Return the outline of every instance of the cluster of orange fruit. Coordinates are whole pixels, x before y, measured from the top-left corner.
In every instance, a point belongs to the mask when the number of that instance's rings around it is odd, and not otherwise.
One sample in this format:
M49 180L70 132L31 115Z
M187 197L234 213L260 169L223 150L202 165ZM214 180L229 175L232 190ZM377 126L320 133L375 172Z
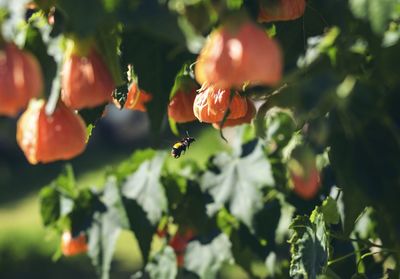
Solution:
M229 108L229 112L222 127L234 126L251 122L255 115L256 111L254 104L250 99L240 95L239 90L245 86L260 85L271 86L275 85L280 81L282 73L282 56L278 43L267 35L264 30L245 16L235 16L232 20L228 19L218 28L212 32L200 53L195 65L195 80L202 85L200 89L183 90L174 95L171 100L168 109L168 115L178 123L193 121L197 119L202 122L211 123L216 128L221 128L221 123ZM285 0L270 2L261 1L258 22L266 22L282 20L293 20L303 15L306 4L305 0Z
M74 111L85 108L92 108L112 101L112 93L115 87L113 79L105 64L93 43L83 42L72 41L71 49L67 56L63 65L61 80L62 87L60 100L51 116L45 112L46 102L40 98L44 88L42 72L38 61L31 53L20 49L13 43L4 43L0 48L0 115L15 117L21 110L26 109L17 122L17 141L29 162L34 165L39 162L46 163L58 160L65 160L75 157L85 150L87 137L85 121ZM137 86L132 85L124 108L145 111L144 103L150 100L151 96L144 92L139 93Z
M3 41L0 37L0 115L16 116L21 110L25 109L17 124L17 141L28 160L32 164L71 159L83 152L86 146L87 137L84 120L74 111L85 108L92 108L112 101L112 92L115 87L114 80L92 40L82 41L72 40L64 61L61 76L61 97L53 113L47 114L46 103L41 97L44 90L43 76L37 59L27 51L19 49L15 44ZM168 108L168 115L177 122L186 122L196 120L212 124L218 128L227 110L230 109L223 127L232 126L250 122L256 111L253 102L237 93L245 85L274 85L280 80L282 72L282 60L280 48L274 40L268 37L264 30L245 16L226 21L211 33L195 64L195 80L202 85L200 89L194 87L188 91L178 91L171 99ZM260 1L260 14L258 20L262 22L296 19L304 13L305 0L281 0L267 7ZM124 108L145 111L145 103L151 100L151 95L139 89L134 83L130 88Z

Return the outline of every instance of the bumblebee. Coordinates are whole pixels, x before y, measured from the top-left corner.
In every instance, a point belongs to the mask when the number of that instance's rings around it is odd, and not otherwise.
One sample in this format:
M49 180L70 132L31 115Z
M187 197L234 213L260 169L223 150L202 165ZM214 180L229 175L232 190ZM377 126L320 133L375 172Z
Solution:
M173 145L171 152L171 156L175 158L179 158L180 157L182 152L184 153L189 147L191 143L192 143L196 140L194 138L189 136L188 132L186 132L187 136L178 142Z

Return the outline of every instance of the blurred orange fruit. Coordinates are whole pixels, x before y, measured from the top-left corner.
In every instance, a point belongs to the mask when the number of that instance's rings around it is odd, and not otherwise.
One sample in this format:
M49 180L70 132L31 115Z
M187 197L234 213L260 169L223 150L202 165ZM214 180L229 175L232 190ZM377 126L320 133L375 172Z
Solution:
M309 173L301 175L294 173L296 172L291 172L291 178L293 182L294 186L294 192L298 195L304 199L308 200L314 198L318 192L320 187L320 179L319 172L316 167L312 167L314 168L311 168Z
M65 231L62 235L61 244L61 249L64 256L73 256L78 254L85 253L88 251L87 241L85 235L82 233L74 239L69 231Z
M280 81L282 73L282 57L280 49L277 43L266 34L260 27L248 20L238 23L226 23L211 33L197 60L195 67L195 75L196 79L200 84L207 83L218 88L242 88L245 84L256 85L274 85Z
M152 100L152 96L151 94L144 91L145 90L138 89L137 85L134 82L131 86L130 90L128 92L125 104L124 103L124 108L127 109L134 110L138 110L144 112L148 111L147 110L145 106L146 103ZM114 99L114 103L118 108L122 108L121 107L118 101Z
M32 164L37 164L38 162L47 163L59 160L68 160L78 155L83 152L86 146L86 140L87 136L85 124L81 117L61 102L60 101L52 115L46 115L45 110L45 102L42 100L32 100L29 104L28 108L22 115L18 121L17 126L17 142L24 153L28 161Z
M305 10L306 2L305 0L280 0L276 1L260 0L260 7L258 19L259 22L284 21L297 19L303 15Z
M43 79L40 66L37 60L33 55L26 51L20 50L14 43L5 43L4 48L0 50L0 115L11 116L15 116L23 109L27 106L30 99L39 96L43 90Z
M69 107L75 109L92 108L111 101L112 99L112 93L115 87L113 79L106 65L94 47L91 47L86 55L86 52L73 51L66 60L63 66L62 73L62 87L61 96L64 103Z
M194 89L188 92L183 91L179 91L173 96L168 105L168 116L178 123L183 123L192 121L196 120L196 116L194 115L193 108L194 101L196 97L196 88L192 88Z

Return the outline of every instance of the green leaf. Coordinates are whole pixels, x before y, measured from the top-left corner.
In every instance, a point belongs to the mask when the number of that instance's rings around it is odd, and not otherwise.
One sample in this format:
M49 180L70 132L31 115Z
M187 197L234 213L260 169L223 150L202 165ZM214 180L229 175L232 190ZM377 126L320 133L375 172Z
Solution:
M350 0L349 3L351 10L356 17L361 19L368 20L370 24L373 31L378 34L382 34L388 28L388 23L391 18L392 13L397 2L396 0L382 0L378 1L374 0Z
M292 115L291 111L277 108L270 109L267 102L263 104L257 114L255 124L256 132L258 136L264 138L266 142L267 147L271 152L276 150L276 149L285 147L289 142L295 130L296 126L295 122Z
M134 200L141 206L146 213L149 220L153 225L156 225L163 215L161 214L167 210L167 201L164 189L160 182L160 178L162 167L165 161L166 153L162 152L158 152L152 159L144 161L134 173L128 176L122 187L122 190L124 197Z
M151 279L163 278L164 279L175 279L178 273L178 270L176 262L176 258L175 253L172 247L166 245L161 251L156 254L151 262L146 265L145 269Z
M264 277L262 276L256 276L260 271L260 269L255 269L253 264L259 264L264 267L263 263L270 251L267 241L259 239L253 234L250 231L244 224L240 224L237 229L233 230L230 235L230 240L232 244L232 253L236 264L240 266L253 277Z
M153 236L156 231L157 226L152 224L148 219L146 213L143 209L135 200L130 200L123 197L123 201L129 222L129 227L134 233L138 242L144 264L148 261Z
M65 19L66 27L66 32L72 32L76 34L82 38L90 36L95 34L97 29L100 24L104 19L106 15L102 2L97 0L88 0L83 2L78 0L57 0L56 6L62 13Z
M60 196L59 192L53 187L49 186L42 189L39 194L40 206L40 211L42 219L44 226L48 226L53 224L59 219L60 215Z
M316 214L313 219L312 223L307 216L298 216L295 218L290 226L293 234L289 242L291 245L291 253L292 258L290 266L290 276L294 277L315 278L319 275L325 274L327 266L328 257L329 241L324 220L322 214Z
M216 209L220 208L225 204L229 204L229 210L231 214L251 228L254 214L260 210L263 206L262 194L262 189L267 186L274 186L274 180L272 175L271 166L263 151L262 147L260 143L256 143L256 145L250 153L242 157L235 155L230 155L226 153L220 153L212 159L211 163L217 168L218 172L211 170L207 170L201 178L200 183L202 190L210 193L214 200L214 204L210 205ZM243 151L248 151L244 147Z
M150 149L143 149L145 150L140 150L135 152L130 158L124 161L113 171L113 175L117 177L119 181L122 181L126 179L128 175L129 175L136 171L143 162L147 160L151 160L155 155L156 153L154 150Z
M196 230L198 232L207 231L207 224L210 220L207 215L206 212L207 195L203 194L198 184L192 181L188 181L183 177L170 174L166 177L163 177L162 182L166 190L168 201L168 211L170 216L174 218L174 223L186 226Z
M124 79L122 75L121 66L119 56L120 33L118 29L114 27L114 25L108 23L102 26L101 31L97 33L96 40L97 46L101 53L103 59L106 64L108 69L112 76L116 86L120 86L124 84Z
M330 197L328 197L328 198L324 200L321 207L321 211L324 216L324 219L327 224L338 224L340 220L340 216L336 201Z
M91 226L88 230L89 241L88 242L89 249L88 253L91 259L102 279L108 279L109 277L110 266L115 248L115 244L118 238L121 229L128 226L126 215L123 209L115 177L110 177L106 183L103 197L104 203L106 207L105 211L101 212L98 211L94 213L93 220Z
M254 217L254 224L255 234L261 239L266 240L268 245L274 243L275 243L275 235L277 227L281 217L281 210L282 210L280 202L278 199L272 199L267 201L264 205L263 209L258 212Z
M74 175L73 170L71 165L67 164L64 170L49 186L45 187L41 190L39 194L40 204L40 208L43 224L47 226L55 225L60 217L68 215L72 210L74 203L73 199L78 196L78 191L76 187Z
M222 233L215 237L209 244L202 244L199 240L190 241L186 249L184 259L185 270L186 269L196 274L201 278L207 279L211 279L216 278L217 274L221 267L224 263L228 263L232 261L231 244L228 237Z

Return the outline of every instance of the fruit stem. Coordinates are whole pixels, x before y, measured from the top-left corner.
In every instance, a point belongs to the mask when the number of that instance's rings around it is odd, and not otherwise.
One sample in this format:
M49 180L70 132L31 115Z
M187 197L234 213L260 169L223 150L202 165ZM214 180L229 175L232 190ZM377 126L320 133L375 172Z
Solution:
M72 55L73 54L75 54L82 57L88 56L89 53L91 49L94 44L94 39L90 37L90 38L81 39L74 35L72 35L68 41L67 45L66 56L68 57Z

